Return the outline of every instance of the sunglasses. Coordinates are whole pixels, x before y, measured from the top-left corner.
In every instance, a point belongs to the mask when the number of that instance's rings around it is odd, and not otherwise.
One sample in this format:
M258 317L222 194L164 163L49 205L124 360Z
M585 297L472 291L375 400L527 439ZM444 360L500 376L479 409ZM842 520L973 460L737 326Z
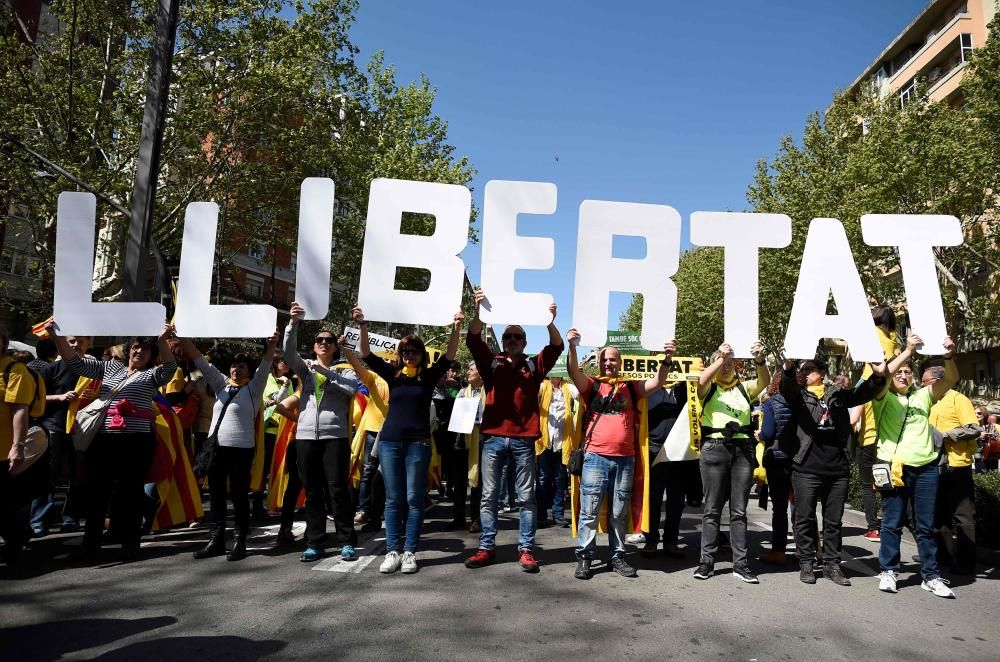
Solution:
M332 337L325 336L323 337L318 337L314 338L314 344L335 344L336 340Z
M400 351L401 356L419 356L422 354L418 349L407 348Z
M523 334L511 333L504 333L502 336L502 340L524 340L525 336Z

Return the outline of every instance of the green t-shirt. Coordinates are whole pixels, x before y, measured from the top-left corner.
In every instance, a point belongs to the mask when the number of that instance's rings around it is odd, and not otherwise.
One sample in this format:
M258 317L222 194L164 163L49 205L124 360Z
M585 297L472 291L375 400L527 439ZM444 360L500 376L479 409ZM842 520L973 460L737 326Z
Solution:
M933 402L930 386L917 389L911 388L907 394L901 394L889 389L882 398L873 400L872 404L878 431L878 443L877 458L890 463L893 456L898 455L902 460L903 464L916 467L923 466L938 459L938 453L934 447L929 421L929 415Z

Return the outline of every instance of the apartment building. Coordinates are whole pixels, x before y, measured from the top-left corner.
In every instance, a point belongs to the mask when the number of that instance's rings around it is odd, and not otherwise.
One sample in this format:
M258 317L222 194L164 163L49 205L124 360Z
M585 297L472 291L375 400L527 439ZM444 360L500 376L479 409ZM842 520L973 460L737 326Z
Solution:
M987 39L988 25L997 13L997 0L932 0L874 60L850 86L848 90L857 91L863 85L869 85L883 99L895 94L904 105L915 93L918 79L926 80L926 93L930 100L961 104L960 82L966 68L968 57L973 49L983 45Z
M923 90L930 101L962 106L964 102L959 84L966 72L971 51L985 44L988 37L988 26L997 15L999 0L933 0L912 20L850 85L847 91L857 93L867 86L883 99L890 100L895 97L900 105L904 105L917 94L918 81L922 81ZM957 331L959 353L956 357L961 375L960 389L974 398L984 401L1000 401L1000 338L978 337ZM983 263L970 269L969 282L965 284L970 292L993 290L992 297L997 298L996 285L1000 277ZM899 278L897 269L886 275Z

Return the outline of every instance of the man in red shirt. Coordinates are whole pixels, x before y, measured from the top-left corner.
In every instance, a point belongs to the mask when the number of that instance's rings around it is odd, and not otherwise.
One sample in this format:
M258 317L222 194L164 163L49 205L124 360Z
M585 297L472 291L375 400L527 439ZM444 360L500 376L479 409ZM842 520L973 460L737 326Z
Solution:
M482 326L478 310L486 297L481 290L476 290L476 314L469 327L466 341L483 381L485 401L480 429L482 437L482 497L480 509L481 533L478 550L464 562L467 568L478 568L494 563L500 475L504 465L513 457L516 475L516 491L520 509L519 562L525 572L538 572L538 565L533 555L534 540L536 531L535 472L535 440L541 436L539 420L538 389L564 348L562 339L554 324L558 306L553 303L550 307L553 321L548 324L549 344L534 358L525 356L526 339L524 329L517 325L508 326L502 334L503 352L495 356L481 336Z
M585 580L592 578L591 565L595 551L601 502L606 495L610 512L609 545L611 549L610 565L621 576L632 578L638 573L625 559L625 531L632 491L637 445L636 431L640 413L640 402L649 394L661 389L669 371L670 361L678 346L675 339L663 344L665 357L654 377L644 380L630 380L620 377L621 355L617 348L605 347L598 352L600 377L596 379L584 374L578 363L577 350L581 336L577 329L569 329L567 336L569 342L568 373L581 394L581 402L585 406L583 438L580 443L585 453L580 486L580 509L578 525L577 564L574 577Z

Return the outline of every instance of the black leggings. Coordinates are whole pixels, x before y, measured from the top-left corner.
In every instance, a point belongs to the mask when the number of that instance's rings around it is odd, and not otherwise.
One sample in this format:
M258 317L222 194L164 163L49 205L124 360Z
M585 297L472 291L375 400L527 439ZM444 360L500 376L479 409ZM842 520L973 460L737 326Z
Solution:
M255 448L238 448L221 446L216 449L215 461L208 474L210 497L210 512L213 525L220 528L225 528L227 512L226 508L227 482L234 511L235 528L237 532L246 535L249 529L249 492L250 475L254 457Z
M353 520L354 514L348 487L350 458L350 444L347 438L313 440L307 439L296 439L298 468L306 491L306 541L309 547L322 549L326 541L326 495L328 487L332 502L337 541L341 544L357 545L357 537Z
M137 433L133 432L117 433L103 432L98 434L84 455L86 471L87 518L84 539L84 546L98 547L100 543L105 517L110 507L113 517L112 524L113 530L124 546L138 546L140 538L140 514L142 505L145 501L144 483L155 449L155 438L151 432Z

